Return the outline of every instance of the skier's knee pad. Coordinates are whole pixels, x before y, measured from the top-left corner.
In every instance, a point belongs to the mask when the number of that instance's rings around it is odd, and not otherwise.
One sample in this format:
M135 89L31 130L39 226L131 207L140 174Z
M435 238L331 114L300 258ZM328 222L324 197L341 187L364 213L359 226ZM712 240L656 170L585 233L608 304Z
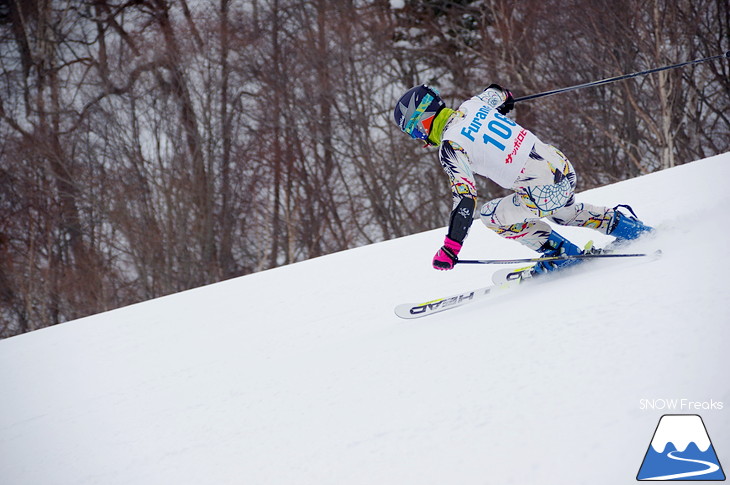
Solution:
M551 230L550 226L546 222L539 220L532 220L524 222L509 225L487 226L501 237L507 239L511 239L533 250L538 250L545 245Z
M527 208L523 204L519 195L516 193L505 197L491 200L484 204L480 210L480 218L487 227L493 230L498 227L522 223L535 218L535 214Z

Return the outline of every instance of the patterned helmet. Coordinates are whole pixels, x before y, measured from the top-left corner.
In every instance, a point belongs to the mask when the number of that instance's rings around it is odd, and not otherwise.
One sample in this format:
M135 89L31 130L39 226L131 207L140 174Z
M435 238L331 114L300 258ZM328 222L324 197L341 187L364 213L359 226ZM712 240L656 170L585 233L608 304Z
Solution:
M434 118L445 105L438 92L424 84L412 88L403 95L396 105L394 112L394 118L396 123L402 131L415 139L420 139L429 142L428 139Z

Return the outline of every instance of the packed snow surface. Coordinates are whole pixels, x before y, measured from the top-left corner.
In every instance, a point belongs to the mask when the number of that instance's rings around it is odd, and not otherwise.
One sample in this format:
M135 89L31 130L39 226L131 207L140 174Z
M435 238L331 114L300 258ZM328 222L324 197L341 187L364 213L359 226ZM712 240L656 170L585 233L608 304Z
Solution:
M631 252L662 249L663 257L657 261L621 260L590 261L562 274L510 290L485 301L417 320L400 320L392 311L399 302L420 302L483 286L500 266L463 265L450 272L435 272L429 264L446 231L441 229L355 249L219 283L0 341L0 481L3 485L164 484L498 484L633 483L662 414L701 414L721 463L730 465L730 311L728 277L730 273L730 153L578 194L578 200L611 206L626 202L657 232L630 245ZM461 255L465 259L530 257L535 254L513 242L502 240L476 221ZM599 246L611 239L588 229L568 228L560 231L580 245L593 238Z

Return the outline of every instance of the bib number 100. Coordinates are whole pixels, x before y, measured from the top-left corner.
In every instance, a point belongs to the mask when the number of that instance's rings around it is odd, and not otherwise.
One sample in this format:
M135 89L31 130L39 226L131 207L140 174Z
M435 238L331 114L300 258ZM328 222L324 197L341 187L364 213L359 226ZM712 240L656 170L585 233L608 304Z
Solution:
M512 128L517 124L505 116L496 112L494 117L498 119L490 121L487 125L487 133L483 135L483 143L487 145L492 144L501 151L505 151L506 147L502 141L508 141L512 136Z

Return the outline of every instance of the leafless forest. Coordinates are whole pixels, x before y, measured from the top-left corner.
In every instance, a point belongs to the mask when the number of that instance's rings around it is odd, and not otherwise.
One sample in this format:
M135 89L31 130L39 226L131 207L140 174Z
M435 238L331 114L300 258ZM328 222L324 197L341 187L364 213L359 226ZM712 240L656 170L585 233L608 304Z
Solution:
M459 0L0 0L0 336L6 337L151 298L349 248L447 225L451 198L435 154L400 134L391 121L393 104L406 89L423 81L438 87L452 107L495 81L520 96L723 53L729 48L730 14L727 0ZM577 167L580 191L730 150L730 63L721 60L519 103L513 116L543 139L561 148ZM482 180L480 198L502 195L499 188Z

